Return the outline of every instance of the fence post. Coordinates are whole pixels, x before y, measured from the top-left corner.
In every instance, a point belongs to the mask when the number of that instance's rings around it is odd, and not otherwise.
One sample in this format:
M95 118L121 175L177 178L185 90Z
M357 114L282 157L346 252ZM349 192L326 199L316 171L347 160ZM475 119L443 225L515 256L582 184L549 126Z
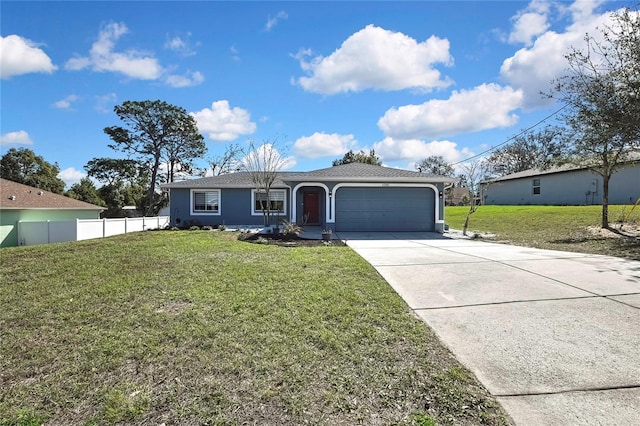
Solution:
M106 218L103 218L103 233L102 238L105 238L106 236Z
M125 217L125 234L128 233L128 219L129 218Z

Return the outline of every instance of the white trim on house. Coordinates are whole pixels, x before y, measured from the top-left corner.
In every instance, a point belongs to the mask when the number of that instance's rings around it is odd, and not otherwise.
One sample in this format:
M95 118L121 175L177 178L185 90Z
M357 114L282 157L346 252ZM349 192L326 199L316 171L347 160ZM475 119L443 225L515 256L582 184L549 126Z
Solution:
M293 222L296 220L297 214L297 194L298 190L302 187L322 187L325 191L325 220L329 221L328 220L330 216L330 202L331 192L328 188L324 183L316 182L305 182L297 184L293 189L292 192L292 205L290 221Z
M213 188L196 188L190 190L190 214L193 216L217 216L221 215L221 190ZM209 192L213 192L217 193L217 211L213 210L212 211L204 210L195 210L195 193L207 193Z
M327 223L335 223L335 197L333 196L339 188L344 187L417 187L430 188L434 191L435 197L434 195L435 223L438 224L444 224L444 220L439 217L440 204L443 199L439 195L437 187L432 184L408 183L339 183L333 187L333 193L329 193L329 198L331 213L331 219L327 219Z
M269 196L270 200L274 201L283 201L283 210L271 210L270 213L271 216L287 216L287 198L286 189L273 189L273 188L269 190ZM261 210L255 210L255 204L256 200L255 197L257 192L263 193L267 192L263 190L252 189L251 196L251 216L263 216L264 212ZM282 193L281 200L279 196L278 199L274 200L272 196L277 193Z

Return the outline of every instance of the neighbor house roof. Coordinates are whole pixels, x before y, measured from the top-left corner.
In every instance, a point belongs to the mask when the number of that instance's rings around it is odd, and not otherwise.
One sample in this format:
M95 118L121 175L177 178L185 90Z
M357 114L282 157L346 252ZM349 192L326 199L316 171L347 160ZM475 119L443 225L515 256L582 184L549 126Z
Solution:
M37 209L82 210L94 210L101 211L105 208L61 195L4 179L0 179L0 210Z
M273 187L287 187L286 182L321 181L360 182L413 182L417 183L454 182L452 178L430 175L418 172L360 163L351 163L307 172L278 172ZM243 187L250 188L254 186L251 180L251 175L247 172L237 172L223 175L183 181L162 185L163 188L226 187Z
M500 177L483 181L483 183L491 183L524 178L528 178L545 175L578 171L589 169L585 166L578 166L567 164L561 166L551 167L548 169L530 169ZM631 165L640 163L640 152L634 152L629 155L629 160L624 163Z
M533 177L543 175L561 173L579 170L583 170L584 168L572 166L564 165L566 166L554 167L547 169L530 169L523 171L503 176L497 178L484 181L490 183L510 180Z

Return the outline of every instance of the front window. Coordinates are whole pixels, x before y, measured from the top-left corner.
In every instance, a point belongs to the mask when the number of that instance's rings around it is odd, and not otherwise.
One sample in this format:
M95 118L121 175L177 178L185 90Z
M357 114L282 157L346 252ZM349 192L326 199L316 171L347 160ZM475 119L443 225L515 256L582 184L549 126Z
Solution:
M533 193L534 195L538 195L542 192L541 191L540 179L533 179Z
M253 191L253 214L263 214L263 211L268 211L275 213L285 213L285 190L269 190L269 195L268 199L265 191Z
M192 191L192 209L194 213L209 214L219 214L220 210L220 190L207 190L203 191Z

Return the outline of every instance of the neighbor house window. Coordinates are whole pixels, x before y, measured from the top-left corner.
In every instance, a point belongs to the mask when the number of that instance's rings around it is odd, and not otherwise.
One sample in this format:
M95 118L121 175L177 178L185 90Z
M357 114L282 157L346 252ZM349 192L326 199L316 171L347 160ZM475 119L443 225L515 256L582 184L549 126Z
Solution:
M286 192L285 190L273 189L269 191L269 195L268 199L265 191L260 191L254 190L252 193L252 200L253 210L252 214L256 215L264 213L262 212L268 210L273 213L285 213L286 203L285 205Z
M533 179L533 194L535 195L539 195L541 192L540 179Z
M192 209L193 213L208 214L220 214L220 190L194 190L192 193Z

